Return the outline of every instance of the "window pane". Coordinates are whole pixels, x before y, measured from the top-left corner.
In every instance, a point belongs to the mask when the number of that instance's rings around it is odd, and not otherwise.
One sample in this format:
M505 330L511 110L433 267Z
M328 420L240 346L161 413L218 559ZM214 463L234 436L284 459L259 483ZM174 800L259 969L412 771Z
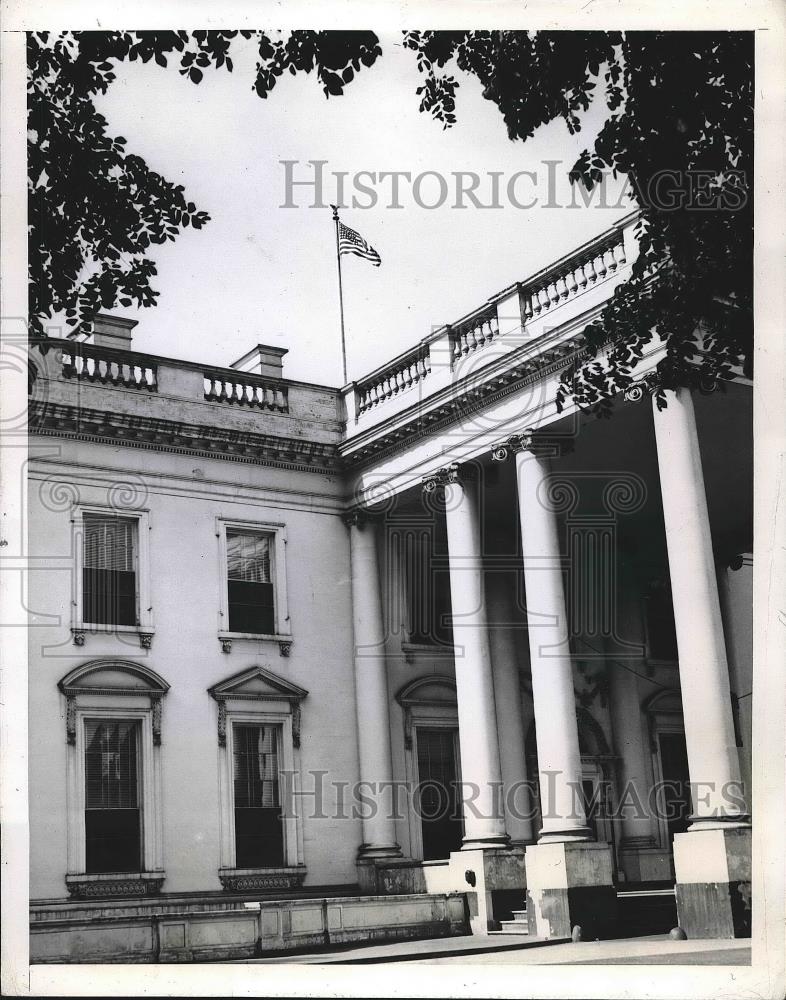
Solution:
M234 730L234 786L236 807L278 807L278 763L277 728L273 726L245 725L236 724Z
M141 811L139 807L138 768L138 723L128 721L86 720L85 725L85 801L86 873L131 872L141 870Z
M84 542L84 566L96 569L131 572L134 568L136 521L133 519L84 513L83 518Z
M446 555L442 553L441 533L435 525L427 529L406 532L403 539L404 567L409 608L409 639L416 643L450 645L453 641L451 614L450 581Z
M278 745L278 727L265 725L235 724L233 732L233 759L236 866L240 868L266 867L283 864L284 859L283 827L279 799Z
M230 631L263 634L271 634L275 632L274 586L271 577L271 556L272 538L268 535L227 531L227 540L228 606Z
M238 580L248 582L268 584L272 582L270 574L270 536L259 534L246 534L227 531L227 550L228 576L230 580Z
M119 722L99 720L85 720L85 751L86 805L88 809L134 808L138 807L137 746L137 724L133 722Z
M136 625L137 621L136 574L136 520L101 515L85 514L83 518L83 600L82 617L85 622L97 624Z

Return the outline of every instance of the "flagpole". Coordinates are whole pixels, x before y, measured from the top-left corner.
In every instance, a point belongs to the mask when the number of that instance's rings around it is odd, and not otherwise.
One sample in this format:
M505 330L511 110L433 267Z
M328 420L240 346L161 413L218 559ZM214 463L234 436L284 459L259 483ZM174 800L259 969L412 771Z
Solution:
M343 374L343 386L348 383L346 350L343 297L342 281L341 258L339 247L339 223L338 208L336 205L332 205L336 236L336 248L340 312L341 334L341 343Z

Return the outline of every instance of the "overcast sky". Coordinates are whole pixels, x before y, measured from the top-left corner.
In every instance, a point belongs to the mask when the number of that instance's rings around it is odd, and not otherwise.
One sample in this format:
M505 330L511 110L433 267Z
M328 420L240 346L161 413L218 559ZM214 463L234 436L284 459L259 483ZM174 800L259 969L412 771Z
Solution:
M108 120L110 134L126 136L129 151L142 155L150 166L186 188L187 197L212 216L202 231L187 230L174 242L152 250L160 272L154 286L161 292L156 309L116 311L140 321L135 334L135 349L226 366L259 342L288 348L286 376L335 386L342 382L334 231L330 209L312 208L310 190L295 188L296 208L285 208L285 160L296 160L295 177L314 178L308 160L326 160L324 201L334 199L333 171L349 171L350 176L359 171L435 171L445 176L450 194L441 208L419 207L410 183L401 180L398 209L391 208L391 181L377 181L378 204L372 208L345 208L341 218L371 243L383 258L379 269L357 257L342 257L350 380L359 378L435 329L480 305L496 291L546 265L614 223L632 207L610 187L606 207L550 208L547 160L558 160L559 185L550 200L566 206L572 200L565 174L583 148L592 141L602 116L591 111L580 134L571 137L562 121L541 129L526 144L510 142L497 107L483 99L477 81L462 77L457 103L457 124L447 131L418 109L418 77L413 53L401 49L399 34L381 38L384 55L373 68L363 70L340 97L325 98L315 75L283 78L266 101L253 94L255 43L237 41L234 72L208 71L200 85L192 85L174 69L128 62L120 66L117 81L96 105ZM476 194L484 205L492 199L491 171L500 172L500 209L455 208L455 183L452 173L471 170L482 177ZM506 197L509 178L523 169L538 173L537 184L525 177L515 182L514 194L522 204L538 199L538 207L518 210ZM441 193L435 177L423 179L419 200L432 205Z

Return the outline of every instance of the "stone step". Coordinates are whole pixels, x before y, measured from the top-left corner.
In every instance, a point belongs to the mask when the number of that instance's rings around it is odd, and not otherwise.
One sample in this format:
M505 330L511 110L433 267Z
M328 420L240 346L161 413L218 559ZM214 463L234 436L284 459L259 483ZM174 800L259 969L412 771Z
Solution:
M525 908L520 910L512 910L513 919L527 921L527 912Z
M500 922L500 929L502 933L511 934L524 935L528 935L528 925L525 920L516 919L512 920L504 920Z

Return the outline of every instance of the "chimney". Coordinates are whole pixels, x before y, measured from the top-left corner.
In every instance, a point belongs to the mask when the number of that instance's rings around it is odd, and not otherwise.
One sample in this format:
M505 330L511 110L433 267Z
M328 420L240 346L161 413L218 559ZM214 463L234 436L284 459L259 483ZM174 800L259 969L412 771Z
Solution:
M100 313L95 316L93 323L93 332L90 339L93 344L97 346L115 348L126 350L132 350L132 329L138 325L138 321Z
M268 345L259 344L229 366L232 368L241 371L277 378L283 378L283 357L289 350Z

